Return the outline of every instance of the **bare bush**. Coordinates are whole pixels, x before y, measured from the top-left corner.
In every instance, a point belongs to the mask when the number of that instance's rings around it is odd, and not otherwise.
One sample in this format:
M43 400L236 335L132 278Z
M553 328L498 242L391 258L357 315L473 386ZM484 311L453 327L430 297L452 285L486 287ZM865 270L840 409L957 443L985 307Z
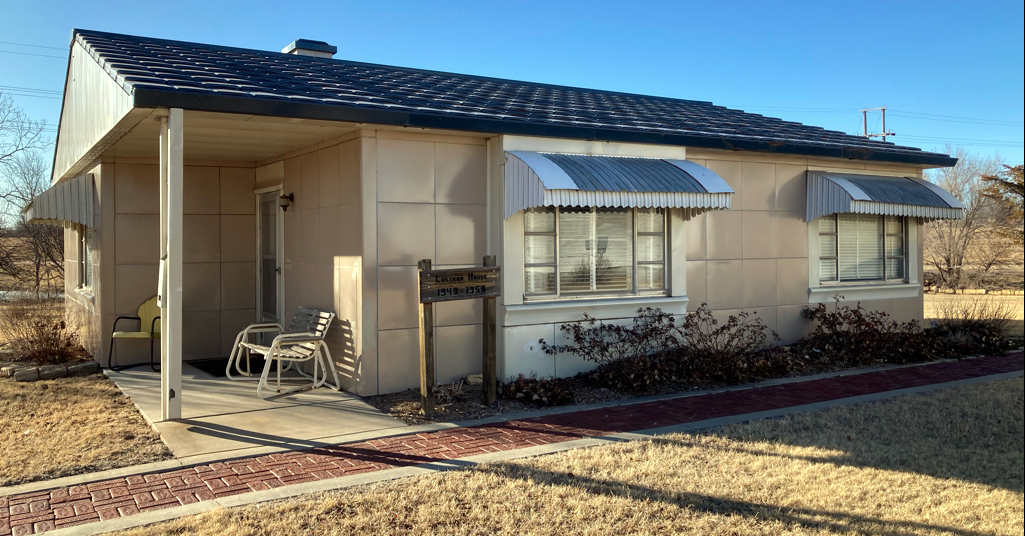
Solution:
M1005 302L980 297L976 299L949 300L939 305L939 318L936 322L936 332L958 356L1002 353L1011 349L1015 344L1008 338L1016 315L1013 309Z
M631 325L623 325L601 322L585 313L581 322L563 324L561 330L566 334L573 344L561 345L552 345L542 339L538 342L547 354L573 353L584 359L602 366L627 358L637 356L659 354L680 347L685 341L682 325L678 325L674 316L658 308L640 308Z
M41 365L61 364L87 357L79 342L77 331L64 317L63 302L58 300L40 299L21 299L0 303L0 334L11 348L13 357L17 360L30 362Z

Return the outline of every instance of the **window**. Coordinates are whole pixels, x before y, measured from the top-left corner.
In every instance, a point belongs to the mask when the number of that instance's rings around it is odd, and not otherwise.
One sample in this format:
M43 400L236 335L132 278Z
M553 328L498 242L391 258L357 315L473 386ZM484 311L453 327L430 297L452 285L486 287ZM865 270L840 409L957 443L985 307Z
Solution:
M93 287L93 254L95 238L95 231L91 228L80 226L78 230L79 256L79 287L87 289Z
M546 297L580 295L606 295L662 292L665 287L665 217L663 209L649 208L543 207L526 211L524 215L524 289L527 296Z
M905 222L903 217L858 214L839 214L820 218L819 224L820 256L820 281L827 282L901 280L905 278Z

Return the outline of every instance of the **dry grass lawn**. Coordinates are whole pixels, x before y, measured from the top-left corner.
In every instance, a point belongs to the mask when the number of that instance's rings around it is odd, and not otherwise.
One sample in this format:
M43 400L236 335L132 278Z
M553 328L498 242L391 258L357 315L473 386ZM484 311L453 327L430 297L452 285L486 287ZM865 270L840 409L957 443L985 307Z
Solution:
M987 295L961 295L924 293L924 319L929 320L938 320L944 318L944 311L950 307L965 303L980 302L1005 311L1011 320L1009 334L1021 337L1025 332L1025 299L1021 296Z
M170 452L127 397L105 376L97 375L24 383L16 382L11 379L0 379L0 486L4 486L128 466L170 458Z
M383 534L679 534L712 535L759 534L838 534L1021 535L1023 531L1023 446L1023 381L1019 378L930 394L727 427L701 434L669 436L474 468L254 506L216 511L127 532L134 536L170 533L216 535L296 534L378 535Z

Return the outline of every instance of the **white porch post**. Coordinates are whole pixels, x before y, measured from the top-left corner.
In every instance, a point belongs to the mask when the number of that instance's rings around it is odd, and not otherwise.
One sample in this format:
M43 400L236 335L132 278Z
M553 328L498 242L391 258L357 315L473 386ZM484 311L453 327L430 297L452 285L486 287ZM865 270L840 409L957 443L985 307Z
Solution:
M161 121L161 236L162 256L167 256L163 267L165 271L161 313L161 420L181 419L182 311L183 172L183 109L171 108L167 119Z

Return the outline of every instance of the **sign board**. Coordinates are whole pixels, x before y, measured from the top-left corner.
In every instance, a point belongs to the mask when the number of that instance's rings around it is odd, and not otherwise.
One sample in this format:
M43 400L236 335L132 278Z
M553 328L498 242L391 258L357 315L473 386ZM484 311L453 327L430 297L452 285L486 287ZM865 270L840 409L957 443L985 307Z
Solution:
M472 268L440 269L436 270L420 270L419 275L419 281L420 303L428 303L459 300L495 297L500 296L500 267L476 267Z

